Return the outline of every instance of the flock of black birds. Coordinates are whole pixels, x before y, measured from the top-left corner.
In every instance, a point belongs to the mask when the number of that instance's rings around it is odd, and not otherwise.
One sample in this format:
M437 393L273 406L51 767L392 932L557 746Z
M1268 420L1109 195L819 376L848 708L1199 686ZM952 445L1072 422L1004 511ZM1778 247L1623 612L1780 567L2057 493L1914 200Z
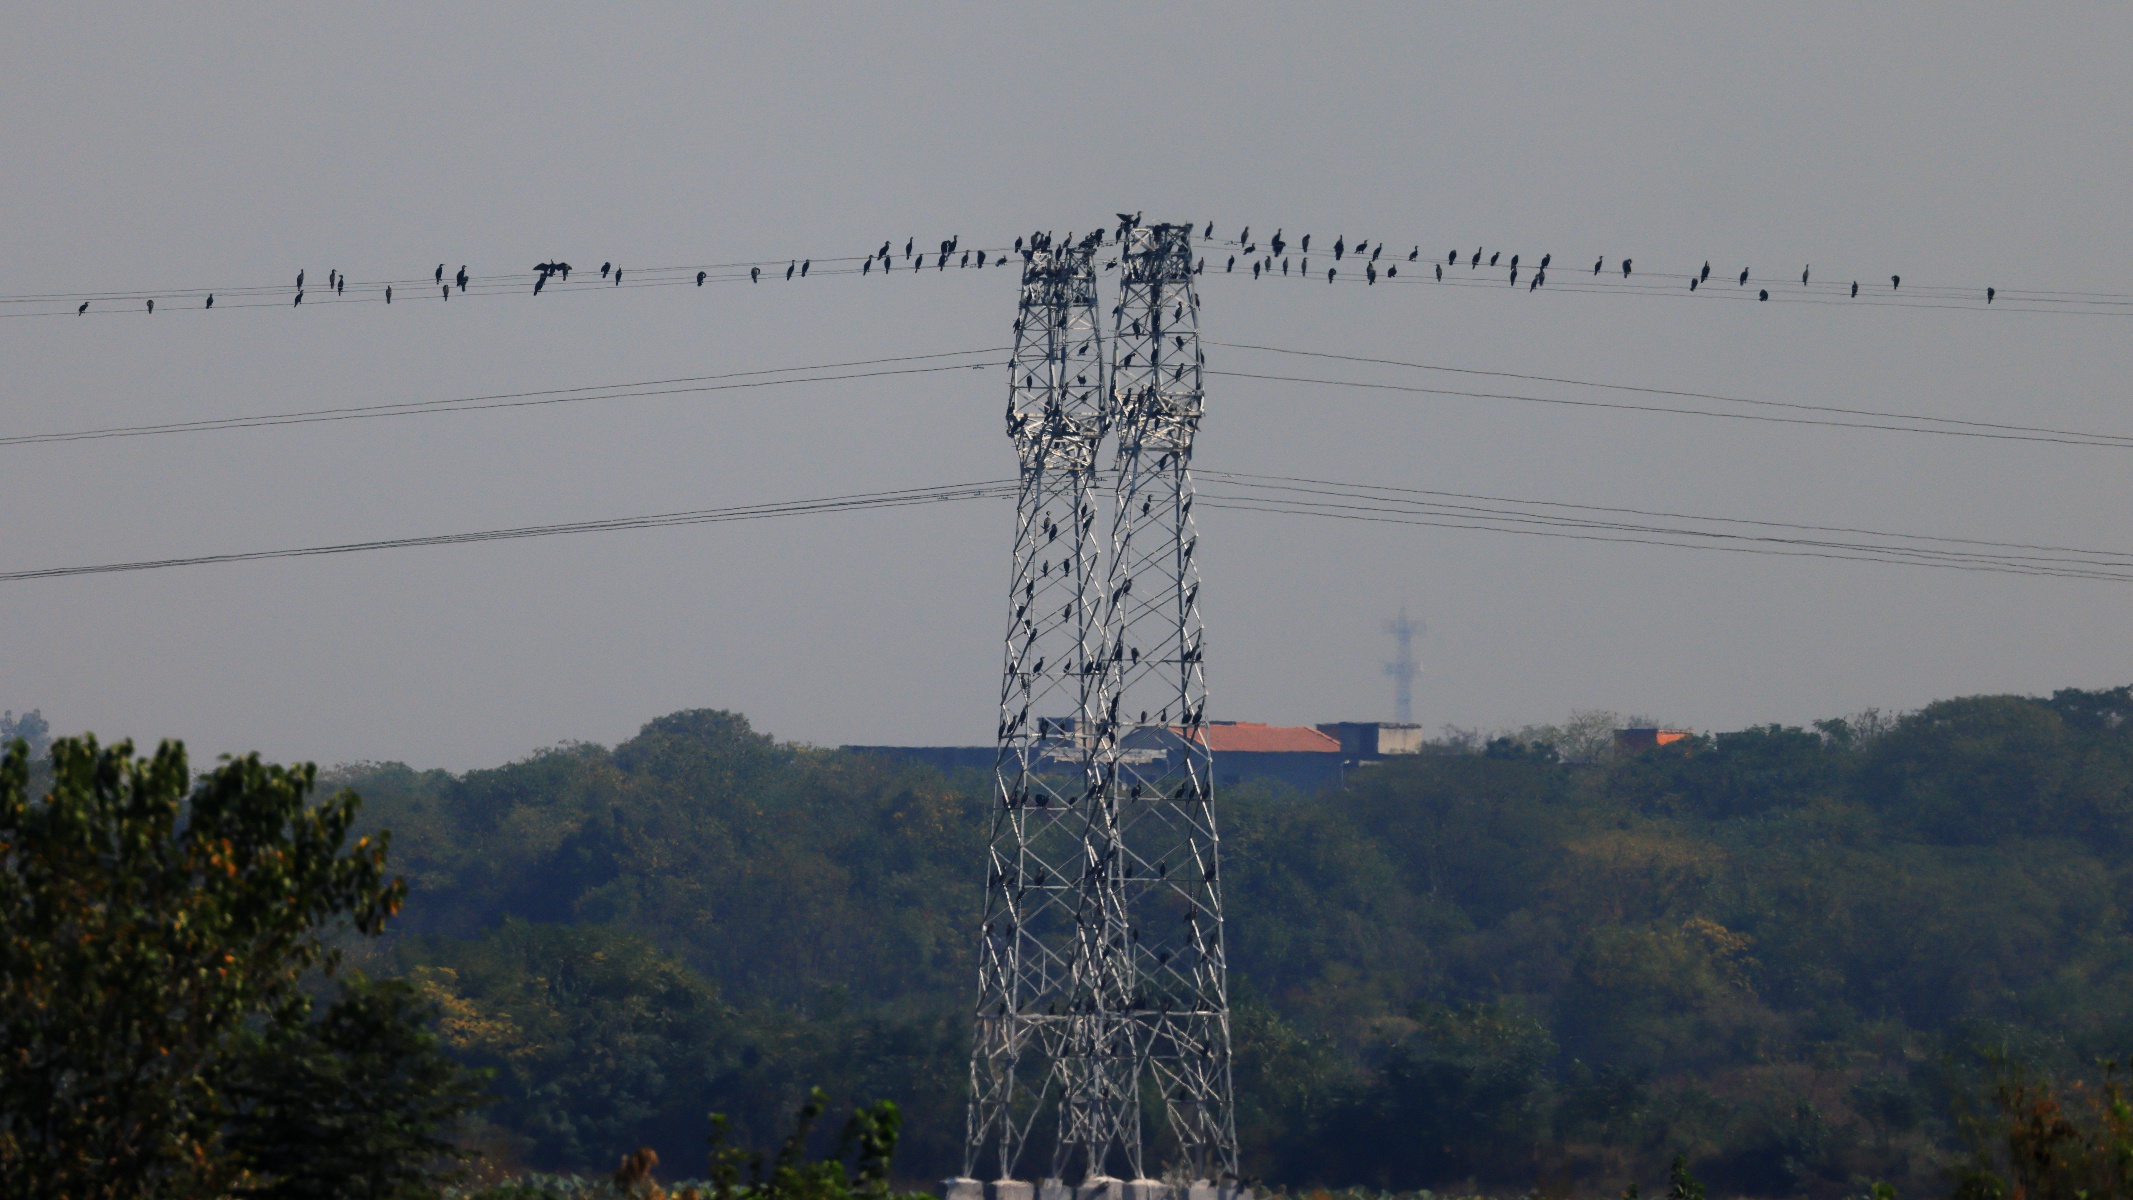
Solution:
M1012 247L961 248L959 236L941 240L936 246L920 250L914 237L907 238L898 254L891 238L866 256L824 260L835 274L889 274L901 266L908 271L999 268L1059 243L1052 234L1042 232L1016 238ZM1312 235L1304 234L1292 244L1281 227L1261 243L1246 225L1235 238L1217 239L1212 221L1201 232L1202 251L1194 272L1203 275L1212 254L1227 252L1223 273L1248 272L1253 281L1276 276L1312 279ZM1343 271L1369 285L1398 279L1403 266L1413 273L1423 268L1420 244L1386 262L1388 243L1363 237L1351 243L1343 233L1318 251L1332 261L1323 268L1326 283L1340 282ZM1515 288L1522 280L1530 293L1548 284L1553 253L1542 254L1536 263L1526 263L1522 254L1477 247L1468 253L1454 247L1441 261L1430 261L1428 278L1442 283L1460 265L1475 273L1485 264ZM761 283L766 265L739 263L707 268L651 268L656 283L688 283L687 271L693 270L695 286L738 280L741 267L750 283ZM553 260L535 264L530 275L532 295L540 295L552 280L568 284L573 268L569 262ZM469 290L474 280L465 264L450 276L440 262L431 275L442 301ZM1079 239L1095 247L1118 244L1139 221L1139 214L1122 214L1113 238L1101 227ZM783 270L784 279L806 278L814 266L811 258L795 258ZM1708 284L1712 269L1708 263L1686 276L1687 291L1694 292ZM600 279L619 288L625 271L610 261L600 267ZM329 272L327 287L334 297L342 296L349 280L336 269ZM484 291L506 290L527 275L488 278ZM290 306L304 303L306 272L297 271ZM371 297L393 302L394 285L369 283ZM1625 256L1617 263L1623 281L1635 276L1633 260ZM1736 287L1744 290L1754 274L1744 266L1736 277ZM1595 260L1592 277L1606 273L1608 261L1604 254ZM1997 288L1985 287L1981 295L1988 306L1996 299ZM1799 286L1809 287L1812 268L1802 267ZM1903 287L1901 275L1889 276L1891 294ZM75 308L76 316L88 313L94 296ZM1769 285L1756 291L1759 302L1772 298ZM201 308L213 309L216 296L208 291ZM1848 296L1858 298L1862 284L1852 280ZM147 297L144 310L152 315L157 299ZM1106 271L1118 267L1115 257L1101 265ZM240 289L254 295L276 289ZM1947 289L1929 289L1948 299Z

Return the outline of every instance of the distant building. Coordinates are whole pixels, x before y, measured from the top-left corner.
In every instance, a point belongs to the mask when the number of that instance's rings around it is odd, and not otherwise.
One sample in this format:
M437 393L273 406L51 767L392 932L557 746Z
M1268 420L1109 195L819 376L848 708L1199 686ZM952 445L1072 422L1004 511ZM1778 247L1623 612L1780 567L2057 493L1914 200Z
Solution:
M1352 762L1366 762L1390 756L1420 754L1425 741L1421 725L1409 723L1361 722L1333 722L1316 725L1316 730L1338 741L1343 758Z
M1615 748L1619 751L1632 753L1669 744L1695 736L1693 731L1646 727L1620 729L1615 732Z

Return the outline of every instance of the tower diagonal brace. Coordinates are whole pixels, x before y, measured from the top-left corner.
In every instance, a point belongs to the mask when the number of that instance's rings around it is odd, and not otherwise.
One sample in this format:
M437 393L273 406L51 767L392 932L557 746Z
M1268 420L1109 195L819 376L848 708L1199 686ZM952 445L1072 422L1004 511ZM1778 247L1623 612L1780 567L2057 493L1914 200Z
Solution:
M1107 664L1099 703L1097 783L1118 830L1111 864L1125 910L1117 975L1126 988L1123 1024L1142 1084L1161 1096L1167 1127L1191 1179L1234 1180L1238 1172L1219 856L1206 702L1191 453L1205 405L1190 226L1126 223L1120 227L1120 300L1114 312L1111 383L1118 445L1100 655Z
M990 1165L999 1178L1013 1178L1040 1113L1054 1110L1060 1123L1053 1166L1073 1143L1086 1142L1090 1086L1087 967L1096 901L1091 899L1091 797L1098 793L1091 730L1101 680L1095 645L1101 640L1099 503L1094 492L1097 452L1107 421L1103 350L1097 316L1093 242L1055 246L1040 235L1024 255L1006 421L1020 466L1000 701L966 1131L965 1176Z

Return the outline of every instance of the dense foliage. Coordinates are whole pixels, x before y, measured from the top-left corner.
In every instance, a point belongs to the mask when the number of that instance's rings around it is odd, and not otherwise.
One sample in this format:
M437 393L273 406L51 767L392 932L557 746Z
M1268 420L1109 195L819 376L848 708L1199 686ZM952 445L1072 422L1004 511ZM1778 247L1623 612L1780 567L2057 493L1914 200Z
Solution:
M2126 1049L2133 1035L2133 947L2124 906L2133 883L2133 698L2122 690L1946 700L1904 717L1742 730L1616 758L1589 735L1449 739L1430 754L1361 769L1323 796L1238 787L1223 796L1242 1133L1253 1171L1286 1183L1581 1189L1660 1182L1677 1151L1720 1193L1838 1195L1886 1178L1905 1195L1943 1192L1968 1151L1953 1096L1983 1093L1987 1050L2063 1071ZM461 1056L499 1071L498 1136L534 1167L587 1167L642 1139L685 1170L702 1156L698 1113L788 1113L808 1081L841 1098L893 1097L912 1131L899 1168L917 1177L955 1169L985 781L773 741L730 713L686 712L660 719L615 749L573 744L462 777L377 764L342 771L395 839L414 892L398 960L448 1013L445 1036Z
M269 1195L393 1197L433 1178L429 1163L443 1146L433 1134L472 1100L462 1069L421 1032L426 1018L404 985L349 989L316 1019L306 986L336 966L336 933L376 934L399 904L403 887L385 877L383 838L350 838L357 801L351 794L312 804L312 773L239 758L193 779L182 745L166 742L147 760L83 737L51 743L47 792L33 798L27 740L15 740L0 760L0 1110L0 1195L32 1197L224 1197L234 1190Z

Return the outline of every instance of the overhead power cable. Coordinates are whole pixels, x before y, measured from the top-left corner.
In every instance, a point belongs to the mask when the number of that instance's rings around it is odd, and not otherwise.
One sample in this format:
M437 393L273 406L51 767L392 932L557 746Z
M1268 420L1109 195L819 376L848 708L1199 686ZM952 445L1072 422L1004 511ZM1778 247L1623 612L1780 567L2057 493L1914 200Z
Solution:
M336 555L375 550L458 545L574 534L718 523L837 512L845 512L1014 496L1015 481L1005 480L845 495L791 502L733 506L619 518L527 526L483 531L328 544L315 546L1 572L0 582L118 573L179 567Z
M885 364L915 363L938 359L959 359L1004 352L1005 347L997 347L780 368L580 387L491 394L433 400L342 407L33 434L0 436L0 446L44 444L395 417L482 411L556 405L588 401L703 393L809 383L834 382L982 368L992 364L957 361L943 365L890 367Z
M1211 486L1196 502L1207 507L1271 514L1783 557L1830 559L2001 574L2133 583L2133 552L1668 512L1202 469L1198 475ZM1015 496L1016 480L991 481L462 533L372 540L290 548L0 572L3 582L398 549L879 509Z

